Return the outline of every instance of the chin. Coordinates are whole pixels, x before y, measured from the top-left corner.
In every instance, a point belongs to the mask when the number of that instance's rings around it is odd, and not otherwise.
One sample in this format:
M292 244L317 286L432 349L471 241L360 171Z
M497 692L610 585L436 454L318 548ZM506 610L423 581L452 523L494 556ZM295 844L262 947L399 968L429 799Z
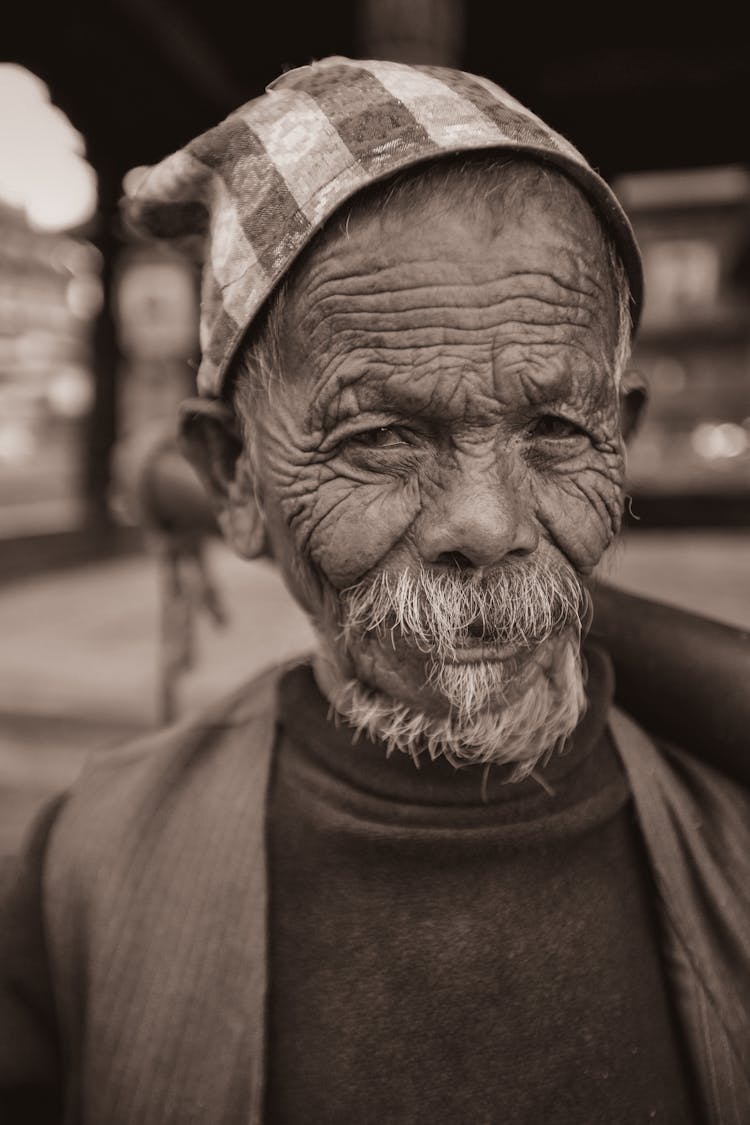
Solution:
M456 766L471 764L496 764L512 766L510 780L518 780L530 774L541 758L563 748L585 711L584 679L578 636L566 635L526 653L523 668L512 673L507 661L479 660L434 663L420 691L406 691L406 677L385 677L392 691L359 677L332 685L327 693L336 711L356 730L383 744L387 754L397 750L416 758L425 752L432 758L443 757Z

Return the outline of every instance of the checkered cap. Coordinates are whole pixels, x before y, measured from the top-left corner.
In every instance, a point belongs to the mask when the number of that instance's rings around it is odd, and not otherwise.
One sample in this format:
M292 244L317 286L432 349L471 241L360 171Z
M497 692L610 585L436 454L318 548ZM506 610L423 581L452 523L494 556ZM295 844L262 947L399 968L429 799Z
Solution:
M143 233L162 238L199 239L203 264L200 337L202 358L197 380L200 394L220 397L224 376L244 334L270 293L326 218L360 189L397 171L445 154L499 149L550 162L562 168L585 192L613 235L630 280L633 324L637 323L642 295L641 259L629 222L612 191L571 144L498 86L484 78L445 68L331 57L283 74L259 97L245 104L222 122L146 172L124 205L129 222Z

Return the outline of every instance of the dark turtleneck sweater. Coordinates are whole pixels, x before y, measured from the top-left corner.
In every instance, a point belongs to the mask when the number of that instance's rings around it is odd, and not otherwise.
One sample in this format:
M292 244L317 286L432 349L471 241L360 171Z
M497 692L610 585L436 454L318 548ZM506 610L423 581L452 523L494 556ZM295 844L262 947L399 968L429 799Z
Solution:
M282 726L269 812L271 891L267 1120L270 1125L484 1125L634 1125L655 1122L689 1125L697 1119L660 955L653 891L623 769L605 726L612 695L612 671L601 651L589 654L588 708L567 749L521 783L508 783L506 771L472 766L457 770L443 760L415 763L333 723L308 666L291 670L282 683Z

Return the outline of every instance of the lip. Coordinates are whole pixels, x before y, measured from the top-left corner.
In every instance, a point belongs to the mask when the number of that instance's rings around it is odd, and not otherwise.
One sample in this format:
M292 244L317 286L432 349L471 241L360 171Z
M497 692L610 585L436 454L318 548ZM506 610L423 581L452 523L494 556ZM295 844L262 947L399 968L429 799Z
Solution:
M498 646L479 643L475 645L465 646L456 649L451 659L451 663L505 662L520 656L526 651L514 646Z

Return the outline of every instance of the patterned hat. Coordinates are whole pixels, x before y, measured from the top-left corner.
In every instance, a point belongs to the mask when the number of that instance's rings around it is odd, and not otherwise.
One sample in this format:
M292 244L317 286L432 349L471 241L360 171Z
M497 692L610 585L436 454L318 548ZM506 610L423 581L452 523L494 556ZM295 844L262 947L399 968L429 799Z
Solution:
M553 163L563 169L582 188L612 234L629 277L634 328L637 323L642 297L642 274L639 252L629 223L613 192L571 144L492 81L451 69L331 57L283 74L259 97L245 104L220 124L146 172L125 202L126 217L140 233L188 242L199 238L202 266L200 394L219 398L227 369L246 330L271 292L318 229L343 202L362 188L397 171L444 154L500 149Z

